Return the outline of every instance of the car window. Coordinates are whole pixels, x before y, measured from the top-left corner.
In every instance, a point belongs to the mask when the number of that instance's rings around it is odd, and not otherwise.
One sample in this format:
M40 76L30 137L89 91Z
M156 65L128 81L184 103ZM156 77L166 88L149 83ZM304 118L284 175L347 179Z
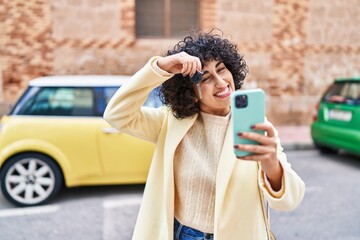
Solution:
M104 87L103 90L103 95L102 99L99 100L97 104L97 115L102 116L107 104L115 93L119 88L117 87ZM144 106L152 107L156 108L161 106L162 104L161 100L160 102L159 92L159 88L155 88L149 95L149 96L144 104ZM98 90L94 91L97 92L97 91Z
M323 102L336 103L351 105L360 105L360 82L335 82L328 90L325 94L323 98Z
M19 115L31 115L54 116L96 116L101 117L103 114L106 106L119 87L115 86L116 87L29 87L15 106L10 114ZM158 107L162 105L159 96L159 89L155 88L150 94L143 106Z
M104 93L105 105L107 105L110 100L115 93L119 88L117 87L105 87L104 89Z
M32 115L55 116L94 116L94 94L91 88L85 87L45 87L41 88L37 87L32 87L19 102L15 108L12 114L21 115Z
M159 88L155 88L154 91L153 89L149 95L149 96L144 104L144 106L147 106L156 108L162 105L162 104L159 97ZM106 105L107 105L111 98L115 93L118 89L116 86L116 88L112 87L108 87L104 89L104 96Z
M159 88L155 88L150 94L148 98L144 104L144 106L147 106L156 108L161 106L162 104L160 100L159 94L160 92Z

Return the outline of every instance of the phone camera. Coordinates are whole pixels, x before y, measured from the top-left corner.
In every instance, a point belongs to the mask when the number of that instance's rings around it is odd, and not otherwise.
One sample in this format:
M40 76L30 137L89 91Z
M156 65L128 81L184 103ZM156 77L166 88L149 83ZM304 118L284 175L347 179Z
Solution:
M235 104L236 108L246 108L248 104L248 100L247 95L239 95L235 97Z

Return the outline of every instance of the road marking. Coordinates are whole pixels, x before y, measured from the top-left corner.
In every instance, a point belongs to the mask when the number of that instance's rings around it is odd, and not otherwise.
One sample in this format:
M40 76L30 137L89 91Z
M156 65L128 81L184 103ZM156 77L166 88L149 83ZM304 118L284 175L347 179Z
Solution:
M141 203L142 198L139 194L139 196L130 196L132 197L110 200L106 200L103 202L103 206L105 209L118 208L126 206L140 205Z
M105 240L131 239L132 232L135 225L138 208L141 204L142 196L141 194L130 194L122 196L121 198L116 198L108 199L103 201L103 207L104 211L103 216L103 235L102 239Z
M31 207L21 208L16 208L12 209L0 210L0 218L10 217L23 216L29 215L44 214L52 213L57 211L61 208L57 205L46 205L44 206Z

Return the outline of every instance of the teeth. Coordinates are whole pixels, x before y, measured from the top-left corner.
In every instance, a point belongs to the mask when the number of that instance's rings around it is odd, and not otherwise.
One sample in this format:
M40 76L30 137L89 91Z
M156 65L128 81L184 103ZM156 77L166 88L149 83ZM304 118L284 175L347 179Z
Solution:
M221 92L214 95L219 96L221 96L227 93L228 93L229 89L229 87L227 87Z

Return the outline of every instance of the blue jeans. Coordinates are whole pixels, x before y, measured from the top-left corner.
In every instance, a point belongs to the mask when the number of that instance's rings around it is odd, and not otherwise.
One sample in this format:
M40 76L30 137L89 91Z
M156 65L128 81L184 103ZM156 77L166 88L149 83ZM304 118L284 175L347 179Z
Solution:
M214 239L214 235L213 234L205 233L202 232L197 230L190 227L185 226L180 223L175 219L174 220L174 240L212 240Z

